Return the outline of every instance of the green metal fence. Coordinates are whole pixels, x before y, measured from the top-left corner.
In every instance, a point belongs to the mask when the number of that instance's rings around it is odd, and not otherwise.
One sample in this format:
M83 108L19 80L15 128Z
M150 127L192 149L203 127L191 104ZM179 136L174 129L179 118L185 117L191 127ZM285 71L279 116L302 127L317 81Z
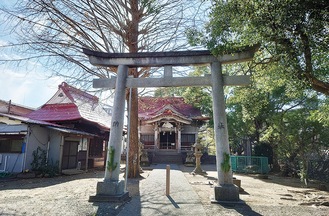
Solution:
M267 157L251 156L232 156L231 154L231 162L232 170L233 172L246 173L255 173L266 174L269 172L268 159Z

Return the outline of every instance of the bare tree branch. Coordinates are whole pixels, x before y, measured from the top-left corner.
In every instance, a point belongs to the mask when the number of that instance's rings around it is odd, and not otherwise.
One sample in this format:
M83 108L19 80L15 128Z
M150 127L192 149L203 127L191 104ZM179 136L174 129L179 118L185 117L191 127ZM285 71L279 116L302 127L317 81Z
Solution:
M0 47L0 49L11 49L24 50L24 56L11 60L18 62L33 60L52 70L57 75L65 77L69 83L73 83L77 86L90 86L91 80L96 77L105 78L116 72L116 68L93 67L89 62L87 56L82 54L82 47L105 52L125 52L168 51L188 48L185 38L186 27L190 25L197 16L196 5L202 3L198 1L178 0L115 0L63 0L59 1L53 0L31 0L19 2L13 10L0 7L0 11L5 13L9 22L14 25L10 33L15 33L16 39L7 45ZM132 94L131 118L130 151L129 160L131 164L138 151L138 133L137 129L138 119L137 89L133 89ZM148 77L155 71L150 68L130 69L129 73L135 77ZM132 172L131 168L128 177L136 177ZM7 62L10 60L6 59L1 61Z

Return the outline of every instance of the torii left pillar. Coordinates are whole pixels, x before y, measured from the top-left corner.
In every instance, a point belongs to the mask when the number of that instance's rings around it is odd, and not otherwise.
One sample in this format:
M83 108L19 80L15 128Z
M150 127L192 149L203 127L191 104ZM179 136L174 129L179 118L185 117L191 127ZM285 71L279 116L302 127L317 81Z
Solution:
M90 196L89 201L92 202L105 202L103 201L120 202L125 201L130 199L128 191L125 191L125 180L119 179L120 169L120 162L122 143L121 139L123 131L124 118L125 106L125 93L126 83L128 71L128 67L124 65L120 65L118 68L117 77L118 81L116 82L115 99L114 97L113 111L111 123L111 129L109 142L108 147L108 155L106 165L104 180L97 183L96 196Z

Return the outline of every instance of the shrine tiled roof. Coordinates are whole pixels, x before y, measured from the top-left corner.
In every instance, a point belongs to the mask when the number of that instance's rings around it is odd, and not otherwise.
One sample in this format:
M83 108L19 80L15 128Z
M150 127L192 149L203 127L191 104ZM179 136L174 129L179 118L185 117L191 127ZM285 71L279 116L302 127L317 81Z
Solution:
M140 97L138 106L139 108L138 114L140 119L146 120L149 119L156 117L160 115L172 115L172 114L183 117L189 119L197 119L201 117L202 117L201 111L191 105L184 102L184 98L180 97Z
M39 120L51 122L58 122L78 120L83 119L97 124L105 128L109 129L110 127L111 117L103 108L98 102L98 98L94 96L73 87L63 82L59 87L58 91L54 95L47 103L42 106L37 110L27 115L28 118Z

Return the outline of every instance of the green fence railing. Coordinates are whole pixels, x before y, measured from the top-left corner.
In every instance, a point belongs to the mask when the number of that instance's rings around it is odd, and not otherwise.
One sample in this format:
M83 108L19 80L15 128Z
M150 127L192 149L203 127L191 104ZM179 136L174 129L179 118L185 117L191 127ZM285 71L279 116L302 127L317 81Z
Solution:
M230 156L231 160L232 172L247 173L253 173L266 174L269 172L268 159L267 157L253 156L235 156L232 155Z

